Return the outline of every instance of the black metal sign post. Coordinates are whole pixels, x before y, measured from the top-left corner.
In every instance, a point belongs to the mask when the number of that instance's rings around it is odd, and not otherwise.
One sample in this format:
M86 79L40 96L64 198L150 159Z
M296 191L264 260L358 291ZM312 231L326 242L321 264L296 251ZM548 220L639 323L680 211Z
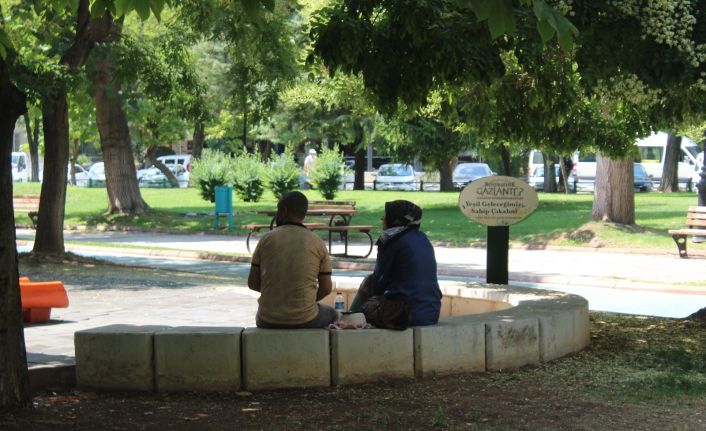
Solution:
M487 259L486 282L492 284L508 284L508 273L509 233L509 226L487 226Z

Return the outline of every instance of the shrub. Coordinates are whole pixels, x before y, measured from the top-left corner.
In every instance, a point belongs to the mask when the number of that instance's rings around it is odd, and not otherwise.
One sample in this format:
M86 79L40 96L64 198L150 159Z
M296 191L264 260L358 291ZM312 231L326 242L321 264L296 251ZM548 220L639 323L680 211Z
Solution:
M343 155L339 150L337 145L332 149L323 148L320 154L317 158L316 164L311 175L313 182L326 201L334 199L338 189L347 174L347 168L344 163Z
M279 156L272 159L266 176L268 186L278 200L284 193L295 190L299 187L299 168L290 154L284 153Z
M201 158L193 160L190 175L190 182L198 187L201 196L206 200L211 202L215 202L215 187L221 185L232 185L232 171L233 159L226 154L218 150L204 149Z
M233 166L233 186L236 193L240 198L247 202L257 202L261 197L264 192L263 177L265 169L264 165L260 160L258 155L246 153L244 153L236 157Z

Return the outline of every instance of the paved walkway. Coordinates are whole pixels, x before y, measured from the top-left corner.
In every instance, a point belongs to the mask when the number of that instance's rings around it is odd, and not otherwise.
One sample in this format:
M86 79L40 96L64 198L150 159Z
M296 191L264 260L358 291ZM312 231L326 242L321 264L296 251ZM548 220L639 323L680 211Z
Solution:
M51 323L26 326L25 332L29 362L35 366L51 364L69 364L73 362L73 334L76 330L116 323L171 325L233 325L253 326L257 294L245 288L249 267L244 238L215 235L176 235L114 232L96 233L66 232L67 250L127 265L131 267L79 265L21 265L21 273L36 279L62 279L69 290L71 307L54 310ZM682 317L706 305L706 258L679 259L675 248L673 253L648 254L621 251L617 252L580 249L510 250L510 283L564 290L587 297L592 309ZM485 249L435 247L441 277L485 281ZM374 258L354 260L335 259L335 276L359 276L371 271ZM31 246L34 230L18 230L18 248L22 251Z

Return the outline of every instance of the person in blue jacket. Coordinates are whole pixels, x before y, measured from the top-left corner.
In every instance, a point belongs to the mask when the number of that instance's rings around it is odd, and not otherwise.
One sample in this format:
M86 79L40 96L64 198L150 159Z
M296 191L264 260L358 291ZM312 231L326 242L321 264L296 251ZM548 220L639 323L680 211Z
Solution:
M365 279L350 308L351 312L361 312L364 303L374 296L383 295L388 299L403 300L408 304L411 316L411 326L433 325L438 322L442 297L437 278L437 266L433 247L425 234L420 230L422 214L421 208L411 202L404 200L398 200L385 203L385 213L382 220L384 230L377 242L378 252L374 273Z

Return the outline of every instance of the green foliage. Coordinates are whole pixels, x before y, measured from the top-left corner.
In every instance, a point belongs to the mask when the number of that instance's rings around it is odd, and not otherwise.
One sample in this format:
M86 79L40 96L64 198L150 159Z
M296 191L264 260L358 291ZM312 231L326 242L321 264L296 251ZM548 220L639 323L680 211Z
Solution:
M316 164L311 175L313 182L315 186L326 200L333 200L348 171L344 163L343 153L339 151L338 145L332 149L324 148L317 157Z
M233 184L234 189L237 195L246 202L258 202L264 193L264 183L263 179L265 172L265 167L258 155L246 153L242 153L236 157L232 166Z
M208 149L204 149L201 158L192 160L192 169L190 175L190 182L197 187L202 198L210 202L215 202L215 187L222 185L232 185L233 159L225 153L219 151Z
M299 180L300 170L298 166L295 162L291 154L284 153L270 160L266 175L268 187L278 200L284 193L295 190L299 187Z

